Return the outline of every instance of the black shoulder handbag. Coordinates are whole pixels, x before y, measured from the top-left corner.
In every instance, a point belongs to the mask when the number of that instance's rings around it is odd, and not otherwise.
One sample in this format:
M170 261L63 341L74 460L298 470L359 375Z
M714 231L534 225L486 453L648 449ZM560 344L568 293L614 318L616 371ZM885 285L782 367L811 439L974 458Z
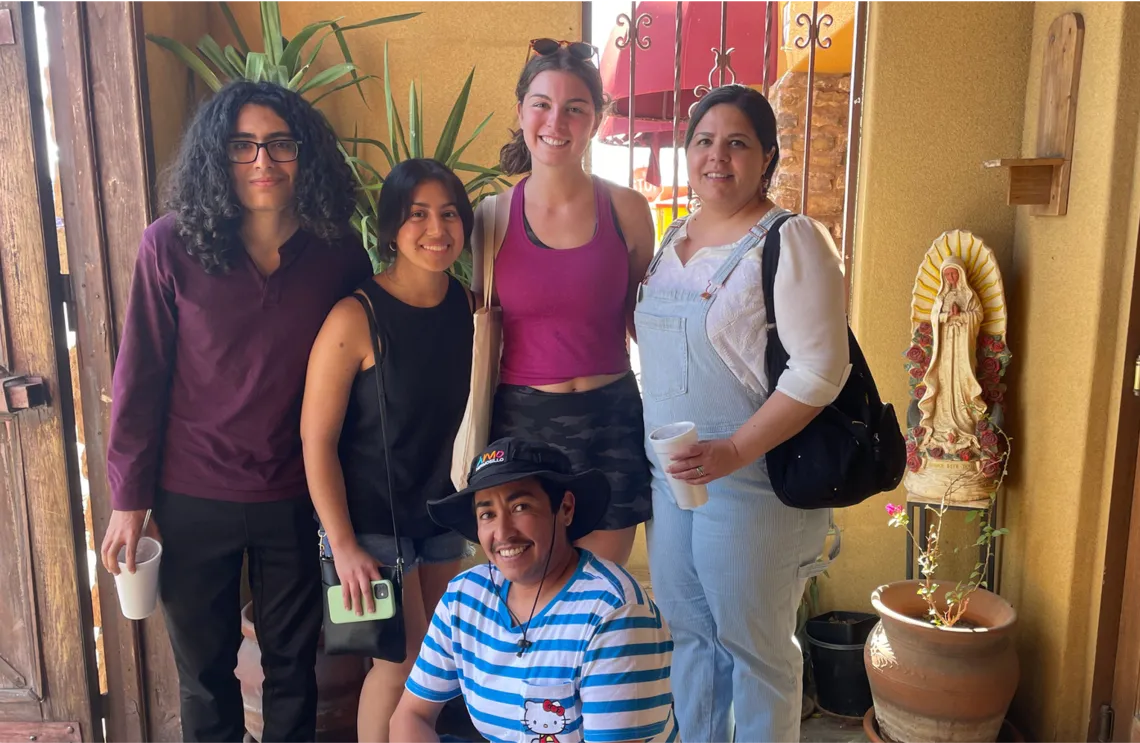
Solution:
M394 508L392 510L393 528L397 557L396 566L380 566L381 577L392 582L396 611L394 616L387 619L338 624L331 621L329 609L328 587L341 585L333 559L326 554L323 537L321 541L322 595L323 611L324 651L329 655L344 654L360 655L402 664L406 659L406 634L403 610L403 592L404 562ZM384 451L389 493L393 493L391 474L390 452L386 431L386 409L381 367L382 357L378 339L378 329L371 303L355 292L352 296L362 305L367 316L371 335L375 362L374 376L380 413L382 443Z
M870 370L853 332L847 327L851 372L838 397L797 434L768 452L765 457L770 481L779 499L787 506L802 509L836 508L854 505L877 493L893 490L902 479L906 464L905 444L893 406L882 402ZM768 231L762 251L763 288L767 312L767 346L765 363L769 389L774 392L780 376L787 367L789 356L779 338L774 306L774 287L780 252L780 228L793 214L776 219Z

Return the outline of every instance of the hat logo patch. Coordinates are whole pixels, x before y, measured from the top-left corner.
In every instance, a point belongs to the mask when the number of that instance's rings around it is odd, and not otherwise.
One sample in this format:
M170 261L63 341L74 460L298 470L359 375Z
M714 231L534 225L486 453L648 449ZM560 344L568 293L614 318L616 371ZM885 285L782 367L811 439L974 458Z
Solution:
M505 451L501 450L491 451L482 454L477 463L475 469L476 472L488 465L504 462L506 458Z

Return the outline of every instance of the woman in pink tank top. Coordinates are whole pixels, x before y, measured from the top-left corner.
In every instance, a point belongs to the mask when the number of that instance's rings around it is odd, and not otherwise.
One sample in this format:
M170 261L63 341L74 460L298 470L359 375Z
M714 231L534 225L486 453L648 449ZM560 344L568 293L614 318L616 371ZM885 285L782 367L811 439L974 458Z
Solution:
M503 356L492 418L491 439L513 436L545 441L566 451L576 469L597 468L606 473L611 487L611 503L603 525L577 545L600 557L624 564L630 554L637 525L651 519L651 475L644 451L644 429L640 391L630 366L625 333L633 333L632 313L637 287L654 253L654 228L646 199L637 192L592 177L582 169L583 156L603 117L603 88L590 45L542 39L531 43L532 54L516 86L519 129L500 152L501 166L508 175L529 174L513 188L497 198L497 233L501 238L494 265L495 300L503 310ZM482 291L480 228L476 227L474 290Z

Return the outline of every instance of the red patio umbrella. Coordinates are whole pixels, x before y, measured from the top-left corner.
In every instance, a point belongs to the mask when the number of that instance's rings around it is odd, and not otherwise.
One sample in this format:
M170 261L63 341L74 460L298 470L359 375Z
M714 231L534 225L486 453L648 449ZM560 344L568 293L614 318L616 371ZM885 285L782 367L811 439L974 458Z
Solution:
M655 2L637 3L637 15L648 14L652 20L651 25L638 27L639 38L650 38L650 48L636 50L634 113L634 145L651 147L650 165L646 180L660 186L659 148L672 145L675 65L680 65L680 126L683 131L690 107L698 100L697 86L715 87L720 84L719 71L711 75L716 65L715 51L721 48L722 5L726 15L724 50L732 49L730 56L731 72L725 71L725 83L735 82L748 85L761 85L764 81L764 42L766 29L770 24L772 31L768 61L768 84L773 84L779 51L779 25L777 2L682 2L681 48L679 58L675 56L676 18L677 2ZM616 42L629 31L627 27L616 24L601 54L600 69L605 91L613 100L611 113L597 134L605 144L629 146L630 78L630 58L632 43L619 49ZM766 12L772 13L771 24L766 23Z

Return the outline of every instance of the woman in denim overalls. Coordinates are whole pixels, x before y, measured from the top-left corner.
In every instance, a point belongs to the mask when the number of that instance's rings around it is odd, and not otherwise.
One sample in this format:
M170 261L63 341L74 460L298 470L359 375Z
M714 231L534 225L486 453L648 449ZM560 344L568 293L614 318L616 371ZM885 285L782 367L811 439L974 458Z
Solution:
M838 538L826 560L820 558L831 521L829 510L798 510L781 505L767 477L763 454L797 433L837 396L849 372L843 280L838 253L824 227L806 217L794 216L781 227L782 248L774 298L763 297L760 256L769 226L786 213L765 196L779 157L775 117L765 97L747 87L732 85L712 90L694 109L685 139L689 184L701 201L700 209L670 228L640 290L636 318L647 433L670 422L695 421L701 441L664 463L647 447L653 471L653 519L648 528L650 567L655 597L673 633L676 712L684 742L733 740L733 710L736 716L735 741L799 741L803 657L794 637L797 609L807 578L823 571L838 552ZM768 391L764 365L767 301L775 301L781 339L792 358L775 391ZM672 496L665 470L688 483L708 485L709 502L691 511L678 508Z

